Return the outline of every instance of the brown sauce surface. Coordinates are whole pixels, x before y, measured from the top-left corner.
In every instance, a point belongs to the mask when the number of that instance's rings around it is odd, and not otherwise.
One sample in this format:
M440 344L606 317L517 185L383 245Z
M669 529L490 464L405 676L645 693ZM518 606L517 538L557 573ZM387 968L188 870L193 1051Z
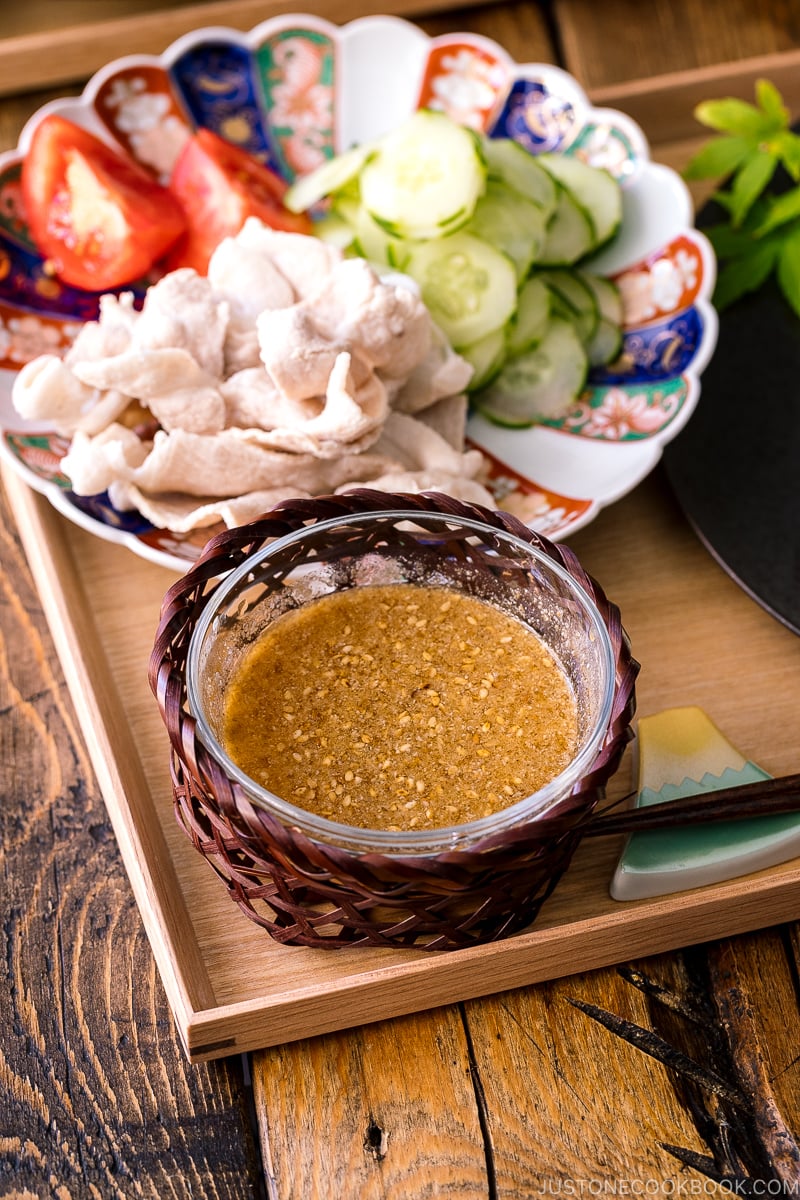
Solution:
M523 624L489 604L443 587L398 584L355 588L325 596L278 618L243 657L226 697L221 741L232 761L266 789L301 808L349 825L388 830L430 829L468 822L504 809L538 790L569 764L577 743L576 698L562 669L538 637Z

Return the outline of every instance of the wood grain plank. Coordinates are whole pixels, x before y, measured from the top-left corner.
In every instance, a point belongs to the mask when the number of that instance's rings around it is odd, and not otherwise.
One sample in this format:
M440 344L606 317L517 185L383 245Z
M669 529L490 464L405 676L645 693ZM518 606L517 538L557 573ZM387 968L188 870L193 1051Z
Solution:
M781 0L703 0L650 0L645 17L639 0L608 0L600 6L592 0L554 0L554 11L566 69L574 73L589 90L612 87L628 80L646 81L653 87L653 77L738 62L743 59L782 53L800 48L800 9Z
M709 135L694 119L694 108L703 100L733 96L752 101L756 80L767 77L780 89L792 114L800 115L800 15L795 6L772 0L755 5L746 0L711 0L700 5L693 0L657 0L648 7L648 21L641 21L636 0L617 0L601 7L588 0L554 0L554 12L564 67L576 76L596 105L622 111L639 123L653 146Z
M618 972L605 971L515 992L465 1007L486 1104L499 1195L521 1198L545 1190L577 1195L578 1188L612 1183L631 1192L697 1186L721 1174L766 1183L796 1184L800 1168L797 1060L798 1007L796 989L781 930L716 942L689 951L630 964ZM596 1020L578 1003L600 1014Z
M663 1065L645 1056L622 1039L614 1037L569 1002L573 999L600 1006L644 1026L648 1024L647 1000L611 969L513 992L465 1007L487 1112L499 1196L520 1200L544 1192L570 1194L614 1183L634 1194L657 1183L662 1192L687 1175L660 1147L662 1141L676 1141L702 1151L703 1145L689 1113L679 1100Z
M0 39L49 30L56 39L59 32L65 28L81 25L91 26L101 14L104 20L147 14L191 5L197 8L201 8L204 0L26 0L25 6L4 4L0 10Z
M728 939L623 967L619 973L648 999L648 1017L637 1027L609 1012L605 1002L591 1014L610 1034L644 1050L664 1065L666 1081L697 1130L706 1148L666 1135L662 1145L675 1165L693 1166L705 1180L726 1180L742 1194L781 1193L791 1183L796 1186L800 1168L797 1062L798 1005L796 967L793 956L797 924L752 935Z
M0 1176L4 1195L81 1197L209 1197L245 1200L259 1183L260 1163L250 1132L247 1094L238 1060L191 1068L187 1065L119 855L20 543L13 535L14 522L0 488L0 795L0 864L3 952L0 968L0 1008L3 1030L0 1068Z
M431 36L457 31L467 31L490 38L499 43L517 62L555 62L557 54L543 5L525 0L514 0L508 3L494 4L484 2L469 10L459 10L457 15L444 9L441 13L428 13L415 17L415 21Z
M639 79L590 89L590 97L596 105L621 110L638 122L653 146L699 138L698 145L712 134L695 120L695 107L702 101L733 96L752 103L755 95L755 85L759 79L769 79L777 86L794 120L800 115L800 48L776 55L764 56L688 71L670 73L659 77L655 87L653 79Z
M254 1055L253 1080L271 1200L330 1200L406 1200L410 1197L458 1196L461 1200L482 1200L491 1193L479 1111L474 1089L470 1049L457 1005L423 1015L370 1025L342 1034L300 1042Z
M786 1183L800 1179L800 1064L796 1050L800 1042L797 984L792 962L785 952L785 931L775 930L759 937L747 936L710 947L708 959L715 1008L726 1039L734 1078L751 1103L749 1154L757 1169L769 1165L779 1180Z

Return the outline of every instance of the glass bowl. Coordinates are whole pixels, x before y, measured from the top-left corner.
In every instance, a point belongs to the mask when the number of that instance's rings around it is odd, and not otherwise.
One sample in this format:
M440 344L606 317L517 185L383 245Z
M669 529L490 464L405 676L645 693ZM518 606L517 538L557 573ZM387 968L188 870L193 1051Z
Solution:
M187 662L187 695L201 741L230 777L241 785L254 804L310 837L360 853L433 854L473 844L483 838L547 813L569 794L593 762L608 725L615 690L615 662L609 635L596 605L582 585L544 551L518 537L468 518L421 510L411 519L402 509L335 516L276 540L244 561L216 591L192 633ZM489 603L523 623L545 643L566 675L577 702L578 747L565 769L533 794L492 815L458 825L426 830L399 830L361 828L322 817L272 793L243 772L222 748L224 702L243 657L264 631L281 616L333 592L402 583L451 589Z

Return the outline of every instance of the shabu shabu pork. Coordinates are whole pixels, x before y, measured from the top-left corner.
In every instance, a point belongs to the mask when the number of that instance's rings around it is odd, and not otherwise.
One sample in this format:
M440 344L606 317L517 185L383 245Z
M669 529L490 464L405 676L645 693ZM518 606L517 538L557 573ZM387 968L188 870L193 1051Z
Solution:
M367 486L389 491L439 490L463 499L492 506L492 497L482 483L486 463L480 451L464 448L467 386L472 368L451 350L410 281L381 277L362 259L345 258L340 250L313 237L275 231L251 218L236 237L222 242L211 259L207 278L188 268L169 273L148 289L140 312L131 293L102 296L98 320L84 325L64 358L42 355L20 370L13 392L14 405L25 418L49 421L72 442L61 466L79 496L107 491L117 509L136 509L155 525L181 533L222 520L230 526L241 524L285 499Z

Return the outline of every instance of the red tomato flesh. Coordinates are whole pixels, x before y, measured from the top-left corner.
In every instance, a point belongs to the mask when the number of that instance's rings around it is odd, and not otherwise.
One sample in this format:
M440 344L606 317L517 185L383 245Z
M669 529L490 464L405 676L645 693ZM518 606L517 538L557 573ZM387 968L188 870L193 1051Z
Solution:
M182 210L173 195L134 162L76 124L56 114L48 114L36 128L22 166L21 184L31 236L57 276L64 282L83 289L101 291L129 283L145 275L183 233L186 225Z
M304 214L293 214L284 208L282 201L288 185L272 170L259 162L248 153L208 129L200 128L186 143L176 163L168 186L182 207L187 223L187 234L175 247L168 260L168 267L189 266L201 273L206 273L209 259L215 248L225 237L237 234L248 217L252 216L279 230L308 234L312 232L312 221Z

